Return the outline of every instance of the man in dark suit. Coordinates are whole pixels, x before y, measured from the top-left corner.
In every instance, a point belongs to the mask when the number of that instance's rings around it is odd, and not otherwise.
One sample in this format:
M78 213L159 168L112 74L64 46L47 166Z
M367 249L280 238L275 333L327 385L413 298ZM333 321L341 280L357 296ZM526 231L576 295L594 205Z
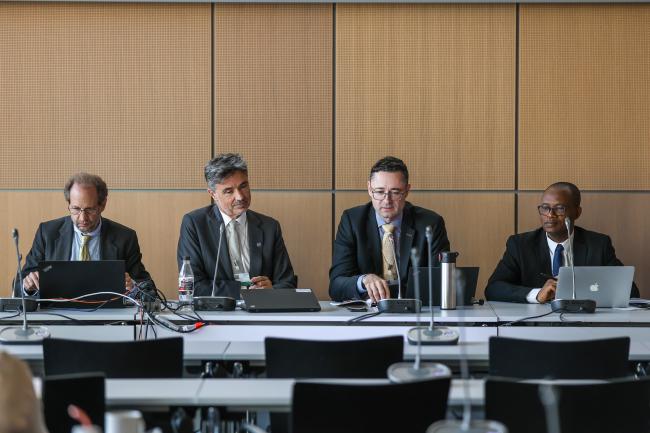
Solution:
M485 292L487 300L529 303L545 303L554 300L555 296L559 267L567 264L568 231L564 221L569 216L573 230L574 266L623 266L616 256L609 236L581 228L573 225L582 213L580 192L576 185L566 182L558 182L548 187L544 192L538 210L542 227L536 230L511 236L507 241L505 253L489 280ZM634 283L630 292L633 297L639 297L638 289Z
M177 251L179 270L184 257L189 257L194 275L194 296L218 295L239 298L241 287L260 288L296 288L296 280L284 241L279 223L272 218L250 210L251 196L247 165L239 154L221 154L207 163L204 171L209 193L215 204L195 210L185 215L182 221ZM220 237L221 246L217 263Z
M329 292L331 298L336 301L368 298L374 302L384 298L397 297L399 281L404 295L411 266L410 253L414 247L419 251L421 263L427 263L427 243L425 235L426 227L431 225L433 232L432 249L428 253L434 256L436 261L439 252L449 250L449 244L443 218L434 212L411 204L406 199L410 190L408 170L403 161L393 157L384 157L372 167L367 187L371 202L345 211L341 218L334 245L333 262L330 271L330 281Z
M108 194L106 183L98 176L86 173L77 173L70 178L64 188L64 195L67 202L70 216L48 221L40 224L35 236L32 247L27 256L23 271L25 292L32 295L39 287L39 275L38 268L39 262L48 260L124 260L126 272L125 277L125 287L128 292L133 286L133 281L152 281L141 260L142 256L135 231L101 216L106 206Z

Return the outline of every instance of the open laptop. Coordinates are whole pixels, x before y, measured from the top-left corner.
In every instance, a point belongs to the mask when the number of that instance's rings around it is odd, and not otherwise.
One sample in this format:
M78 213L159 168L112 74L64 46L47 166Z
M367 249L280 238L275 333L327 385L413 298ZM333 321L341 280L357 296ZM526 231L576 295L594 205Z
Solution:
M311 289L301 289L241 289L241 297L244 301L246 310L250 312L314 312L322 310L318 301Z
M479 267L456 267L457 277L457 292L459 283L464 282L463 303L457 295L456 305L471 305L476 289L479 271ZM419 269L420 298L425 306L429 306L429 276L427 267L420 267ZM434 267L432 270L432 280L433 306L441 306L441 267ZM412 272L409 277L407 291L403 297L408 298L415 298L415 286Z
M574 266L576 299L590 299L596 302L597 307L610 308L617 308L628 307L635 268L631 266ZM561 267L559 271L556 295L556 299L573 299L572 271L570 267Z
M96 292L110 292L125 293L125 265L123 260L102 260L100 261L44 261L39 263L39 295L41 299L69 299ZM72 302L40 302L42 308L112 308L125 306L122 297L115 295L99 295Z

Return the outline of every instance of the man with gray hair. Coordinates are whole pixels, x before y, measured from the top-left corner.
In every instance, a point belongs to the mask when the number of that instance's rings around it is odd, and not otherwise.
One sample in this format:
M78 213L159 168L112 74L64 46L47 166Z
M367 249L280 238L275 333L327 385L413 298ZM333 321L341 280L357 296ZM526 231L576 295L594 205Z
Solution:
M39 288L38 262L56 260L63 261L82 260L125 260L125 290L132 290L133 281L152 281L141 260L142 256L135 231L129 228L101 216L106 206L108 195L108 189L105 182L98 176L82 172L70 177L64 188L64 196L68 204L69 216L41 223L36 233L31 250L27 256L23 270L24 280L23 284L27 294L34 294Z
M247 164L239 154L220 154L207 163L204 170L208 193L215 204L195 210L185 215L182 221L177 252L179 270L184 257L189 257L194 275L194 296L228 296L239 300L241 287L260 288L296 288L296 280L278 221L272 218L250 210L251 198Z

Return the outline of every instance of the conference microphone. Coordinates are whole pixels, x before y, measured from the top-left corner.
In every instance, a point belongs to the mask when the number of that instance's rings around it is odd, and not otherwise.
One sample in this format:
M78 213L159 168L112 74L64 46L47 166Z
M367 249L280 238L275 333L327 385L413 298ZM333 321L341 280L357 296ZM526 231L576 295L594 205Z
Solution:
M233 297L215 296L216 288L216 282L218 271L220 254L224 229L224 224L220 221L219 228L219 235L217 253L215 261L215 268L212 280L212 289L211 296L200 296L194 297L193 303L194 305L194 309L200 311L233 311L236 306L236 301Z
M428 274L429 303L430 313L431 314L429 327L422 329L418 327L410 329L407 334L407 339L410 344L437 345L453 345L458 343L459 337L458 332L447 327L435 327L434 320L433 293L433 260L432 253L433 231L431 226L426 226L425 235L427 240L428 252L428 262L427 266ZM419 294L415 297L419 300ZM415 282L419 285L419 281Z
M595 301L588 299L580 300L576 299L575 273L574 266L574 259L573 240L572 236L573 230L573 225L571 219L567 216L565 219L565 223L567 230L568 242L567 261L571 269L572 283L572 299L556 299L551 302L551 307L553 312L568 313L594 313L597 305Z
M421 306L421 301L419 298L413 299L402 298L401 282L401 278L399 270L399 263L395 245L394 235L389 232L389 237L394 256L395 262L394 264L396 269L398 285L398 298L396 299L388 298L390 299L382 299L377 302L378 311L382 313L419 313Z
M26 302L21 265L21 255L19 251L19 237L18 230L14 227L12 234L14 241L16 252L18 275L18 283L20 288L22 305L23 322L22 326L10 326L0 330L0 343L5 344L40 344L44 338L48 338L50 334L46 327L28 327Z
M399 383L412 382L432 379L435 378L451 378L451 370L446 365L438 363L421 363L421 336L423 329L420 325L420 309L416 309L416 329L417 349L414 363L404 362L395 363L389 366L387 373L389 380ZM420 295L419 278L419 270L418 265L419 259L417 249L413 248L411 251L411 259L413 266L414 289L416 298L419 300Z

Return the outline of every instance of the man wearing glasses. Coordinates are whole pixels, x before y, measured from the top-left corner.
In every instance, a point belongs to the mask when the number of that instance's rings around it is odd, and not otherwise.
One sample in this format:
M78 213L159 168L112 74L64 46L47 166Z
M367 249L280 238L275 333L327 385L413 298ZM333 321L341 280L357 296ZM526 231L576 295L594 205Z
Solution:
M489 280L485 292L487 300L529 303L547 303L555 298L557 279L559 268L567 264L568 231L564 221L569 217L573 228L572 232L575 261L575 266L623 266L616 256L609 236L587 230L573 225L582 213L580 191L573 183L559 182L551 185L544 191L538 210L542 227L536 230L511 236L507 241L505 253ZM638 288L633 284L631 292L632 297L639 297Z
M367 187L371 202L344 211L338 229L334 245L333 262L330 272L330 281L329 292L331 298L336 301L367 298L374 302L386 298L397 297L398 286L400 282L404 294L410 271L410 250L415 247L419 251L421 263L428 263L426 234L426 226L431 226L433 234L432 250L428 252L437 259L438 253L450 249L443 218L434 212L411 204L406 201L410 188L408 170L403 161L389 156L377 161L371 169Z
M67 202L70 216L41 223L36 233L31 250L27 256L23 271L25 292L33 295L39 288L39 277L38 268L39 262L49 260L124 260L126 272L125 277L125 287L127 291L132 289L134 281L152 280L141 261L141 254L136 233L135 231L101 216L107 202L108 190L105 182L98 176L86 173L77 173L68 180L64 188L64 195Z

